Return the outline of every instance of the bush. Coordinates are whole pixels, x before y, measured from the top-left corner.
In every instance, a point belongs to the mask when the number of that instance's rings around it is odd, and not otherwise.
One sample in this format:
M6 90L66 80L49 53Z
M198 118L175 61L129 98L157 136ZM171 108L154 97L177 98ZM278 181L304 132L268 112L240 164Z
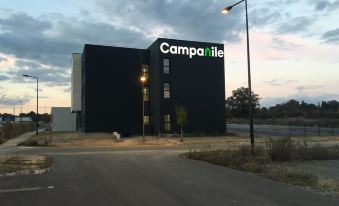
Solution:
M289 138L283 138L275 140L274 140L271 138L268 143L267 145L268 153L269 154L272 161L290 161L294 148L294 146L291 139Z
M266 143L267 151L271 161L284 161L307 160L332 160L339 159L339 149L335 147L330 148L324 147L319 144L314 145L310 147L306 142L300 143L293 143L290 138L284 138L273 140L272 138Z
M183 155L189 159L194 159L196 160L209 162L211 163L229 167L239 169L244 171L259 172L261 164L267 163L267 158L264 151L262 147L255 147L255 157L252 156L250 146L242 146L237 150L227 150L205 151L191 151Z

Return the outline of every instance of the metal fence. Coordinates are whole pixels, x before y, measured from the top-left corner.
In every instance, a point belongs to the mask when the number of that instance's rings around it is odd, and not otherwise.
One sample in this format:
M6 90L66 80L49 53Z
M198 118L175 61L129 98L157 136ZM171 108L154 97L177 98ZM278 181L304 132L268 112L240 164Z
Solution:
M285 137L300 136L339 136L339 129L338 127L330 126L320 126L316 125L312 126L308 126L305 124L301 126L299 124L298 126L290 124L288 125L261 125L258 124L254 125L254 131L256 135L279 136ZM247 124L227 124L227 131L229 132L240 133L245 133L245 134L249 133L249 125Z

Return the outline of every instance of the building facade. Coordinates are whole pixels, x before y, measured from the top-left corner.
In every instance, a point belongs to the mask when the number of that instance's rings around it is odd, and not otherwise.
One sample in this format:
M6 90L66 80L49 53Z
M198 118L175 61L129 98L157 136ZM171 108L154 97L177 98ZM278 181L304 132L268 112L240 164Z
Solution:
M126 136L141 134L143 118L145 123L146 133L155 135L176 133L180 130L176 122L176 116L175 109L177 105L181 105L187 110L187 121L184 127L185 133L198 134L224 134L226 124L225 115L225 91L224 68L224 48L223 44L208 43L159 38L146 49L140 49L92 45L85 45L81 58L77 55L73 55L72 86L72 112L76 112L78 129L84 132L111 132L116 131ZM140 80L141 75L146 78L144 85ZM142 105L144 100L144 117Z

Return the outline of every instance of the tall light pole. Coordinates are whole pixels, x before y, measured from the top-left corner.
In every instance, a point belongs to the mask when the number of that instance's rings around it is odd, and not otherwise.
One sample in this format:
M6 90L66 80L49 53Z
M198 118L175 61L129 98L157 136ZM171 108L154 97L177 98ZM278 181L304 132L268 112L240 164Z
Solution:
M144 86L146 79L146 77L145 76L141 76L140 81L141 79L142 85L142 140L145 141L145 121L144 117L145 119L144 112L145 114L144 103L145 99L144 98Z
M241 3L241 2L245 2L246 18L246 24L247 42L247 55L248 73L248 81L249 95L248 93L249 99L249 113L250 127L250 131L251 149L252 153L254 150L254 138L253 119L253 105L252 98L251 79L250 60L249 38L248 17L248 11L247 4L247 0L242 0L230 6L224 8L222 11L223 14L227 14L233 7Z
M22 100L20 100L20 115L19 113L20 117L20 122L22 122Z
M38 105L38 93L39 89L38 84L39 80L38 82L38 77L27 75L24 74L23 76L25 77L32 78L36 79L37 86L36 93L37 91L37 95L36 99L37 98L36 113L37 117L36 115L36 135L38 135L39 118Z

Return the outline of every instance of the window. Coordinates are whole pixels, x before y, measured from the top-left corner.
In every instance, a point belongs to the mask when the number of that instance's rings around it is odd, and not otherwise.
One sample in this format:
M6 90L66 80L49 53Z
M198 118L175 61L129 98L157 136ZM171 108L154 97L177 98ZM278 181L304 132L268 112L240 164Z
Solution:
M164 130L166 131L170 131L171 129L171 115L169 114L165 114L164 117Z
M170 98L170 92L171 94L170 89L170 83L164 83L164 98Z
M147 79L149 79L149 66L145 64L142 64L142 76L143 76Z
M163 59L163 70L164 74L169 74L170 72L170 60L168 59Z
M150 116L146 115L145 117L144 115L144 123L145 125L149 125L150 123Z
M146 102L148 102L150 98L149 97L149 87L144 87L142 92L143 94L143 100Z

